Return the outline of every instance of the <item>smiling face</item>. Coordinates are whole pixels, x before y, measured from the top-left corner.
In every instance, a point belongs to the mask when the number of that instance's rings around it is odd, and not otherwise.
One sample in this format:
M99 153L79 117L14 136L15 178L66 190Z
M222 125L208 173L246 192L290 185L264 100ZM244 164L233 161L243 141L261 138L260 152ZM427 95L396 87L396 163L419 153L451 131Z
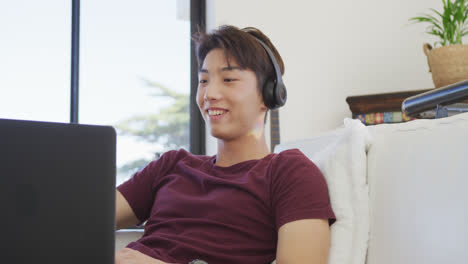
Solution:
M199 72L199 84L197 94L197 102L203 117L208 125L211 133L215 137L222 140L229 141L244 137L260 137L263 132L263 124L265 113L267 109L257 88L257 79L255 74L252 70L246 69L241 69L236 62L232 59L228 63L223 49L213 49L207 55Z

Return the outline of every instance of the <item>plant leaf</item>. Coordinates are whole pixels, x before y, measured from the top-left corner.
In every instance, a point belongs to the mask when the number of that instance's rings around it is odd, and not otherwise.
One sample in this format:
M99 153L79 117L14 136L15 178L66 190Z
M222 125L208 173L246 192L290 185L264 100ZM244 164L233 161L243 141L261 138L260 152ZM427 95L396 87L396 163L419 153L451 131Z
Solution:
M443 11L441 12L430 7L431 14L423 14L419 16L411 18L408 20L414 23L428 23L429 25L426 29L426 33L432 35L439 37L440 41L434 44L440 43L443 46L451 44L461 44L462 40L462 37L468 35L468 1L464 0L442 0L443 6Z

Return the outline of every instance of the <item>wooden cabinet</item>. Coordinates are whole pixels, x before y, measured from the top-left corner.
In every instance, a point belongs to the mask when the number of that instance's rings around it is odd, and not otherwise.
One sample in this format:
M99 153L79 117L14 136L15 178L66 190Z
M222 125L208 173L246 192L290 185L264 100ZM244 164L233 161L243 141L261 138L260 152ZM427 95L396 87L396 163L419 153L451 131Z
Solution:
M421 118L428 119L434 118L435 111L429 111L419 114L418 118L407 117L401 110L402 103L406 98L429 91L432 89L426 89L422 90L406 91L388 93L374 94L354 96L350 96L345 99L348 104L352 113L352 118L359 119L366 125L372 125L384 123L399 123ZM468 100L465 100L452 106L462 107L460 108L468 109Z
M345 99L348 104L352 113L353 118L361 120L365 125L371 125L385 123L396 123L409 121L416 119L408 117L402 113L401 108L402 103L406 98L429 91L431 89L426 89L422 90L406 91L388 93L374 94L354 96L350 96Z

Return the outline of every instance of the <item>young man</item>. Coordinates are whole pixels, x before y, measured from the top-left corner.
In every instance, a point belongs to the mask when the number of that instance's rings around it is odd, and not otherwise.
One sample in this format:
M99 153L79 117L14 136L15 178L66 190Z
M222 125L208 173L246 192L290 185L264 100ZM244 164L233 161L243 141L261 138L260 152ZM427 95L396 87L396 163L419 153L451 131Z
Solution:
M143 237L116 254L116 264L161 263L197 263L193 260L204 260L198 263L269 263L276 259L278 264L291 263L327 263L330 236L328 227L336 220L330 205L326 182L317 167L297 149L274 154L269 152L264 135L264 120L268 109L262 96L265 82L275 79L275 69L267 53L258 40L266 44L272 52L283 74L284 66L280 56L267 37L259 29L251 28L239 29L232 26L223 26L209 34L198 34L196 38L199 67L199 85L197 95L197 103L211 133L219 142L216 156L195 156L182 149L177 151L169 151L137 173L128 181L117 187L117 227L122 228L147 221Z

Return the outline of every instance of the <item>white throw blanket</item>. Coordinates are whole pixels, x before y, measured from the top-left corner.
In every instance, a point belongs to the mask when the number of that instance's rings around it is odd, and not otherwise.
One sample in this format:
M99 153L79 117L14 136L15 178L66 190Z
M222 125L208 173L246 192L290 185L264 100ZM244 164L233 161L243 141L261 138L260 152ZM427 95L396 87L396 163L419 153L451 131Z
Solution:
M367 129L360 121L347 118L344 122L344 127L310 139L282 144L276 146L275 153L287 149L298 148L319 167L327 182L331 202L337 221L331 226L331 244L328 264L364 264L369 240L369 195L366 177L367 161L366 151L370 143L370 137Z

